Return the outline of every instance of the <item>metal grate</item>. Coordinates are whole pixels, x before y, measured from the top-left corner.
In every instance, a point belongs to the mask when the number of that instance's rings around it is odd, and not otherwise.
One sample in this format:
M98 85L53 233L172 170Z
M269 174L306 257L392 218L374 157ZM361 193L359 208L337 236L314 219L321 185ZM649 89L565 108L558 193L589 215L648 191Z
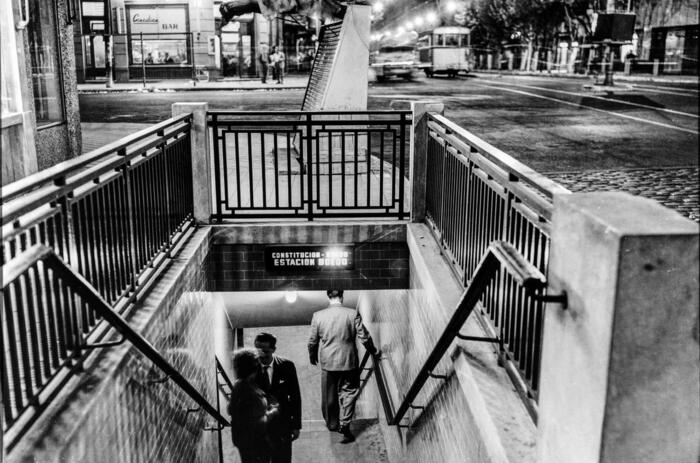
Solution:
M319 45L313 63L311 72L302 104L302 111L319 111L323 102L323 98L328 82L338 46L342 25L342 21L322 26L319 39Z
M403 174L407 164L406 140L411 117L408 111L359 111L355 112L292 112L280 113L258 112L209 112L209 122L213 135L216 202L214 220L283 217L310 220L335 217L378 217L403 219L408 216L408 206L404 197L406 180Z

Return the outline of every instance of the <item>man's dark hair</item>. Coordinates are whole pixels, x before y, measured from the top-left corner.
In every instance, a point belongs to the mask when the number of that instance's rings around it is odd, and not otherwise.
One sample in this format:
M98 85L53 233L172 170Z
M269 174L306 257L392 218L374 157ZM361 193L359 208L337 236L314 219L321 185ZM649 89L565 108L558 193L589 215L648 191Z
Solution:
M343 296L343 290L341 289L329 289L328 291L327 289L327 294L328 298L342 298Z
M254 341L256 343L269 343L270 348L276 348L276 344L277 338L273 335L269 333L265 332L260 332L256 337Z

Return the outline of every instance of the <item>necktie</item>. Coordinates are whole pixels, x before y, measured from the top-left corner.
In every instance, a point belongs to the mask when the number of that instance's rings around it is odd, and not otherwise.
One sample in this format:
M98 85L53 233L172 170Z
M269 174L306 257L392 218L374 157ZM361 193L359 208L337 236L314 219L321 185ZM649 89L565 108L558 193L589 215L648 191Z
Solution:
M262 367L263 371L264 381L266 388L270 388L271 382L269 373L270 365L263 365Z

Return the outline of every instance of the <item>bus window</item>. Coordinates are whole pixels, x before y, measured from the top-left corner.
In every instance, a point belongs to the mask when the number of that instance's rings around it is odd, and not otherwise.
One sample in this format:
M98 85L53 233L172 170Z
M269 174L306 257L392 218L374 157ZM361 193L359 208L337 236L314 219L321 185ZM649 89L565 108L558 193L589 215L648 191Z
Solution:
M430 45L430 37L431 36L428 35L421 37L417 40L417 48L422 48L429 47Z
M444 45L446 46L455 47L459 47L459 35L457 34L446 34L445 37L445 41Z
M460 37L460 42L461 42L460 46L463 47L467 47L470 45L469 40L469 35L467 34L461 34Z
M444 45L443 40L443 34L435 34L435 39L433 45L436 46L440 46Z

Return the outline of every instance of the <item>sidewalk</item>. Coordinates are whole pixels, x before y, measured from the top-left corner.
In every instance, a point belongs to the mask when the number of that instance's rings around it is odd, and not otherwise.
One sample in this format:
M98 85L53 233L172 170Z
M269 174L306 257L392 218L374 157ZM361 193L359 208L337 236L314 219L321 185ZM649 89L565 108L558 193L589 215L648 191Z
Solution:
M221 90L235 91L260 90L302 90L306 88L309 76L286 76L283 84L278 84L270 77L264 85L259 79L230 79L214 81L173 80L147 81L145 89L141 81L133 81L122 83L114 83L111 88L107 88L105 82L77 84L79 94L95 93L144 92L202 91Z
M495 75L504 76L525 76L536 77L559 78L587 80L594 80L594 75L578 74L555 71L541 71L499 70L475 70L469 73L475 76L491 76ZM626 75L623 73L617 72L613 74L613 82L632 82L655 83L665 83L669 84L673 83L690 84L698 85L699 77L691 75L662 75L654 76L650 74L640 74ZM603 76L599 75L599 80L602 81Z

